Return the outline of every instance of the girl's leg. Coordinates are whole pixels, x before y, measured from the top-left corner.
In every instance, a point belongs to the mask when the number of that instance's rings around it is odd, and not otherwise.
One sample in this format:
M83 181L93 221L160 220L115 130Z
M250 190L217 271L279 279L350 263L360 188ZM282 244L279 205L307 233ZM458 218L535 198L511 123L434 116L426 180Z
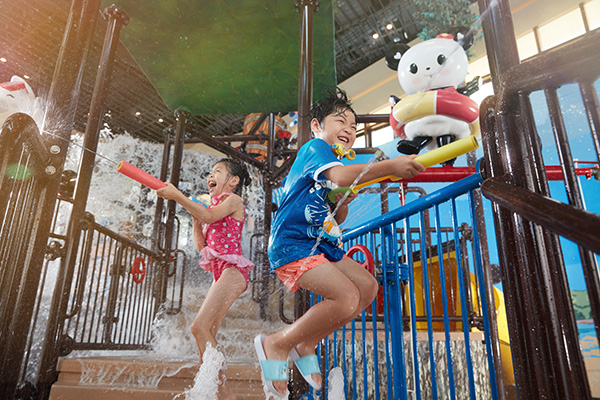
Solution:
M299 319L283 330L267 337L264 342L265 353L268 359L279 360L286 360L292 348L303 342L317 343L343 323L357 314L358 308L361 303L361 294L359 288L343 273L331 263L324 263L304 273L297 282L298 286L311 291L321 296L323 300L312 307ZM285 393L287 382L281 381L275 381L274 386L280 393Z
M207 342L210 342L213 347L216 347L217 343L215 338L218 330L227 312L235 300L245 291L246 285L245 279L241 272L234 268L227 268L223 272L218 281L213 284L209 290L199 311L191 325L191 331L197 343L201 361Z
M191 326L191 330L197 344L199 350L200 364L206 347L206 343L210 342L213 347L217 346L216 337L219 328L222 323L227 312L233 303L246 289L246 280L240 271L232 267L224 270L217 282L214 283L209 290L203 303ZM219 399L236 399L234 393L229 389L225 383L224 371L221 371L220 380L224 383L220 386L219 393Z

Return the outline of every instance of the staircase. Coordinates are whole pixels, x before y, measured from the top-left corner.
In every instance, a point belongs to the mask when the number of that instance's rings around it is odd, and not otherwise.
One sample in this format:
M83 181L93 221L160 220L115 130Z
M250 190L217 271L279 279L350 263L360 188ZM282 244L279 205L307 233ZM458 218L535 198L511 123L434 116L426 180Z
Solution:
M191 343L185 350L159 349L157 353L152 352L123 356L78 356L60 359L57 368L59 375L50 392L49 400L139 400L172 399L194 385L194 379L198 371L197 349L189 332L189 326L203 300L203 293L197 297L188 298L181 313L167 317L165 324L171 331L161 333L165 337L172 335L189 335L182 338L178 336L178 341ZM238 397L251 400L265 400L265 395L262 388L261 374L254 351L253 338L258 333L271 333L281 329L285 326L281 321L265 322L260 319L258 305L252 301L250 291L246 291L234 304L225 318L216 339L227 357L227 367L226 374L228 386ZM183 400L185 396L177 398Z
M193 386L198 367L194 362L171 361L146 358L122 357L81 357L83 358L60 359L58 366L59 375L58 380L51 388L49 400L119 400L123 399L134 400L171 400L188 388ZM264 399L260 371L257 366L229 363L226 372L228 385L234 393L245 399L255 400Z

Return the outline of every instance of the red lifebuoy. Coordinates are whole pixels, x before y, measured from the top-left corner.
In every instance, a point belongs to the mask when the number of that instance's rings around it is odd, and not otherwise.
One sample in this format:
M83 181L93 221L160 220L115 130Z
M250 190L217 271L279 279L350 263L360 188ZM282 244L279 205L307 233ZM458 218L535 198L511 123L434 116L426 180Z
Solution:
M134 259L131 271L133 281L138 284L140 283L144 280L146 271L146 264L143 258L144 257L138 257Z
M354 254L358 252L362 253L365 257L366 261L361 265L366 269L374 276L374 262L373 257L370 251L365 245L358 244L351 247L346 254L350 259Z
M372 254L368 248L363 245L358 244L351 247L346 254L349 257L358 252L363 253L365 257L365 262L361 265L374 276L375 272L374 260ZM376 301L377 314L383 314L384 310L383 301L383 291L380 285L377 296ZM372 309L369 305L366 309L367 314L372 314Z

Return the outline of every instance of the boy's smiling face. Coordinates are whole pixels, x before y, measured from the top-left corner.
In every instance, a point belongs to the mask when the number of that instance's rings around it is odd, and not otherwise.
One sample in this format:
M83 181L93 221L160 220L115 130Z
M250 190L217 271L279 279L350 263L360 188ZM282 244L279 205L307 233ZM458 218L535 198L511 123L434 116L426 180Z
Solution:
M311 129L317 138L321 138L331 145L338 143L343 145L345 149L350 149L353 145L355 141L357 128L356 125L356 119L354 113L348 109L339 110L335 113L328 115L320 125L315 117L311 122Z

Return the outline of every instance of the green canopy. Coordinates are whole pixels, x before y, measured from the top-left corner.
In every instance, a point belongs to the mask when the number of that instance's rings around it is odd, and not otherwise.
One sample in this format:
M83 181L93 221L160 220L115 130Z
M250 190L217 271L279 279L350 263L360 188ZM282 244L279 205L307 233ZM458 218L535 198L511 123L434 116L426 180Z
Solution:
M121 40L161 95L166 104L173 110L183 107L195 115L204 115L261 112L285 112L297 110L301 17L292 0L120 0L118 4L130 17L130 23L122 30ZM313 89L315 98L321 97L326 90L336 85L332 0L321 0L319 10L314 14L313 35Z

